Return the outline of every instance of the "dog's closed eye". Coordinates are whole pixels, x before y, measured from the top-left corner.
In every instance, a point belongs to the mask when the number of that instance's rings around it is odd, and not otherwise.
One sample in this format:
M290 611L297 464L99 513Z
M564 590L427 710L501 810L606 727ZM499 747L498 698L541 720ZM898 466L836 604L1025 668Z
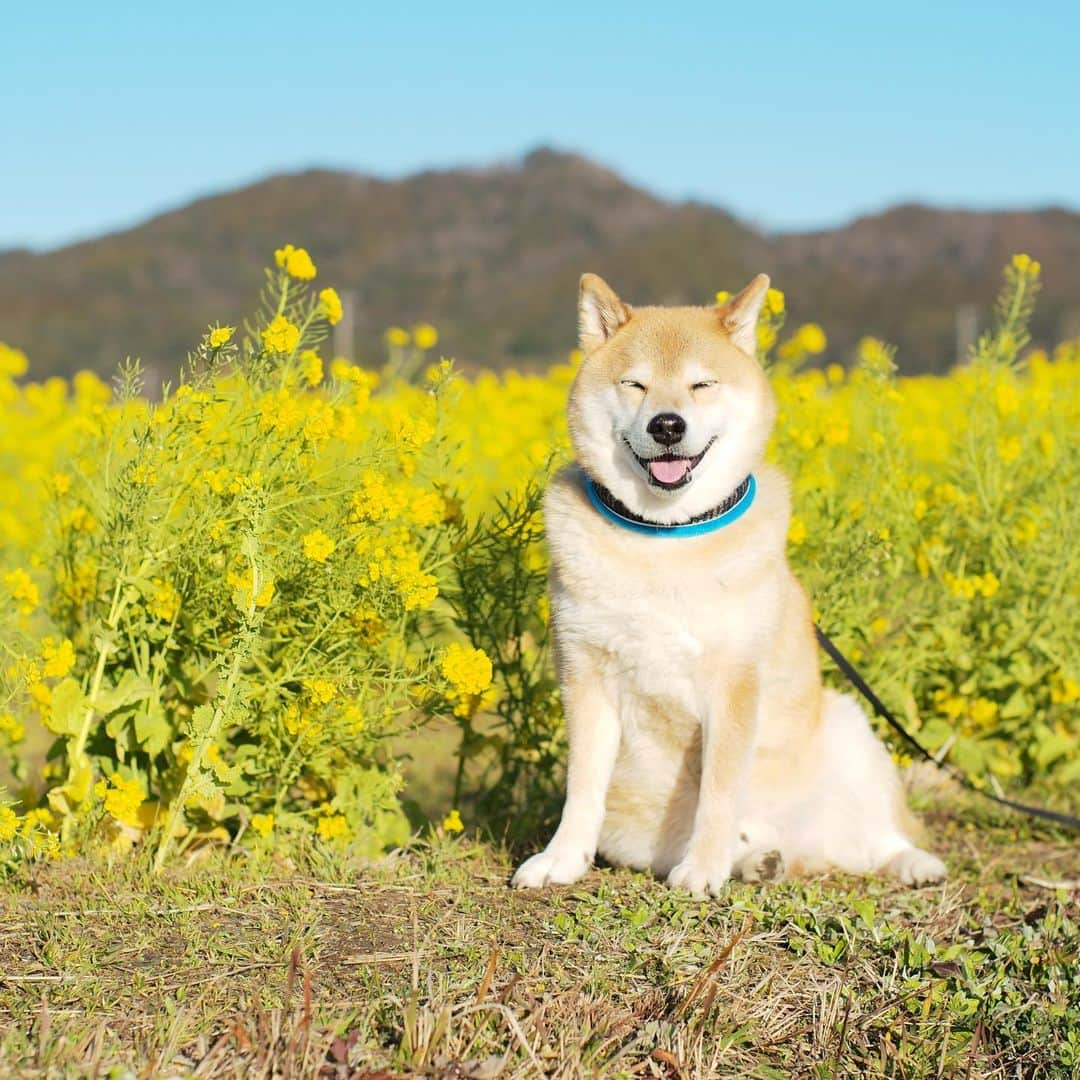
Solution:
M635 380L629 379L620 379L620 385L645 392L648 389L642 384Z
M715 386L718 384L718 380L703 380L695 383L691 385L691 391L695 391L707 389Z

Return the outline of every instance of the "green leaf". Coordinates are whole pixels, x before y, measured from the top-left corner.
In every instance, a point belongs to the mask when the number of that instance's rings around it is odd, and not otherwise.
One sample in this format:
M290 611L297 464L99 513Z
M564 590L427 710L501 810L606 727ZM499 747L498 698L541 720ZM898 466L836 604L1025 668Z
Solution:
M923 725L918 734L919 739L926 749L934 751L940 748L953 734L953 728L947 721L939 718L933 718Z
M87 705L86 699L77 681L67 677L52 690L51 707L45 719L45 724L48 729L58 735L69 736L77 735L81 727Z
M853 909L868 929L873 929L875 921L876 909L876 904L872 898L867 898L853 901L852 905Z
M987 749L985 745L969 737L961 736L956 741L951 750L951 758L958 767L970 774L976 775L982 773L987 767Z
M152 756L157 755L166 747L173 733L163 710L158 701L149 701L145 708L136 713L134 727L136 738L143 749Z
M213 707L207 704L202 704L195 708L192 714L190 723L192 738L201 738L208 732L213 722L214 712Z
M151 694L152 687L148 679L138 676L132 669L127 669L117 685L100 690L95 702L95 711L102 715L107 715L119 709L145 699Z
M1077 744L1077 737L1068 734L1056 732L1052 732L1047 736L1038 742L1034 752L1035 761L1040 767L1045 769L1058 759L1073 751Z

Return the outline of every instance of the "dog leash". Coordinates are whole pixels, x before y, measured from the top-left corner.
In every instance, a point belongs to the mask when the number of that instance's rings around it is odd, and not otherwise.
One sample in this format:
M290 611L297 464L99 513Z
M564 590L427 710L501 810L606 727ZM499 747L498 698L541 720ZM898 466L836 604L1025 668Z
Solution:
M871 706L876 714L890 725L914 751L940 769L966 789L1000 805L1029 816L1045 820L1080 832L1080 818L1063 813L1014 801L995 794L976 785L966 772L951 764L940 761L925 748L901 723L876 694L857 670L822 629L815 623L814 627L818 643L840 670Z

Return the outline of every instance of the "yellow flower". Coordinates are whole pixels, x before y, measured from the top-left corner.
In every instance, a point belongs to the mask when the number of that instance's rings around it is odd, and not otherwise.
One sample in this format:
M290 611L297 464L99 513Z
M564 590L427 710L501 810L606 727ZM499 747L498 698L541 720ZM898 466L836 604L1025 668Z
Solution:
M5 805L0 805L0 842L9 842L16 836L19 826L19 818L9 806Z
M1013 256L1011 262L1013 268L1022 273L1027 274L1032 277L1037 277L1041 271L1041 265L1037 260L1033 260L1028 254L1020 253Z
M63 497L70 490L71 482L71 476L62 472L56 472L53 476L53 489L57 496Z
M131 826L140 826L138 812L145 800L146 795L138 779L127 780L115 773L109 780L101 780L94 786L94 791L98 798L104 800L106 812L118 821Z
M1022 445L1018 436L1013 435L999 437L998 448L999 456L1003 462L1010 463L1014 461L1020 456L1022 449Z
M281 354L291 353L299 342L300 330L283 315L277 315L261 333L262 340L268 351Z
M147 606L150 613L165 622L171 622L175 617L180 607L180 597L172 583L155 577L152 581L153 592Z
M327 704L335 695L337 687L333 682L325 679L317 678L303 680L303 684L313 701L318 705Z
M243 574L231 569L227 575L227 583L238 592L233 599L242 610L247 609L250 602L253 580L253 573L249 570ZM263 610L270 605L274 596L276 587L273 578L269 578L263 582L255 599L255 606Z
M785 309L785 295L780 289L770 288L766 292L765 305L767 312L775 316L782 314Z
M449 833L458 833L464 831L464 826L459 811L455 807L443 818L442 825L443 830Z
M438 365L431 365L426 372L426 382L433 387L438 387L444 384L453 374L453 361L443 358Z
M1053 678L1051 685L1051 701L1057 704L1071 704L1080 700L1080 682L1059 672Z
M209 346L214 349L219 349L230 341L236 329L230 326L216 326L210 330L209 339Z
M324 839L332 839L345 837L348 833L348 825L343 815L331 813L320 817L316 827L319 836Z
M214 493L219 495L224 493L230 480L230 472L227 467L223 466L215 469L204 469L198 480Z
M493 674L491 661L483 650L467 647L455 642L448 647L440 663L440 670L450 686L450 697L458 703L454 713L467 716L478 704L479 696L491 685Z
M802 325L797 332L797 336L803 349L811 355L817 355L823 352L827 345L827 339L824 331L821 326L815 323L810 323Z
M275 261L278 267L285 270L288 275L299 280L312 280L317 274L316 268L307 251L302 248L296 248L290 244L286 244L283 248L275 251Z
M28 361L25 353L0 341L0 376L18 377L24 375L28 368Z
M77 506L61 516L61 524L64 529L74 532L90 533L96 529L97 522L88 509L82 506Z
M331 325L336 325L343 316L343 306L337 291L329 287L320 291L319 297L321 313Z
M1020 401L1020 396L1015 386L1008 382L1001 382L996 386L995 395L997 410L1002 417L1015 413L1019 407Z
M336 548L336 543L319 528L303 536L302 541L304 557L314 562L324 563Z
M260 836L264 838L268 836L274 827L274 814L267 814L257 813L252 816L251 821L251 828Z
M421 323L413 328L413 340L416 346L422 350L427 350L432 348L438 343L438 333L435 327L426 323Z
M1019 543L1031 543L1036 539L1039 533L1039 527L1037 522L1029 517L1025 517L1014 527L1013 534L1015 540Z
M840 418L834 418L827 423L824 429L824 440L826 445L831 446L845 445L850 439L850 428L846 419Z
M385 339L390 346L400 348L408 345L411 339L408 331L400 327L394 326L388 329L385 333Z
M42 675L46 677L55 677L62 678L68 674L76 662L76 658L72 642L65 638L59 645L50 637L45 637L42 643Z
M991 700L979 696L971 704L969 714L976 727L988 727L997 716L998 708L996 703Z
M802 544L807 539L808 531L804 522L797 516L793 516L790 523L787 537L789 542L795 545Z
M446 511L446 502L440 495L434 492L417 491L409 505L408 514L410 521L419 527L429 527L436 524L445 519Z
M19 743L25 736L25 726L15 718L13 714L9 712L0 713L0 735L4 736L12 743Z
M40 596L38 588L23 569L15 568L4 575L4 581L12 597L19 605L18 609L21 614L28 615L32 613L39 604Z
M867 336L861 339L858 344L856 350L860 365L867 372L880 378L885 378L892 375L896 367L893 357L893 350L879 339ZM876 431L874 435L881 435Z
M317 386L323 381L323 363L321 358L315 350L305 350L300 357L300 366L301 374L305 382L312 387Z

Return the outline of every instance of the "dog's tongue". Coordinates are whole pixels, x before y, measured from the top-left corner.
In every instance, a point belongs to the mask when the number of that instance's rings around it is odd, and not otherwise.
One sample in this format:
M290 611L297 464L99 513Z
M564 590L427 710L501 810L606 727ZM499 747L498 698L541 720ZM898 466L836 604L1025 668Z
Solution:
M654 478L662 483L673 484L683 479L690 469L690 461L687 457L667 460L654 460L649 462L649 471Z

